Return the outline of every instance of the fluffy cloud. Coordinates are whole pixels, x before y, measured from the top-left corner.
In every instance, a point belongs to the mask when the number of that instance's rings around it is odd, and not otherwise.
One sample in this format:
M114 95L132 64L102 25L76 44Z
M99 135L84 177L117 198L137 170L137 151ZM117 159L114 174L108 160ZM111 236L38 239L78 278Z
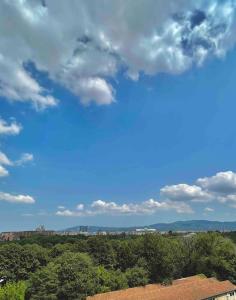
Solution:
M4 153L0 151L0 177L4 177L9 175L9 173L5 166L12 166L10 167L18 166L22 166L27 163L33 161L34 157L33 158L33 154L27 153L23 153L20 158L20 159L15 161L11 161Z
M9 174L8 170L4 168L4 167L0 165L0 177L5 177L9 175Z
M87 209L82 203L77 206L77 210L59 209L56 213L56 215L61 216L73 217L88 216L92 216L100 214L121 215L145 215L152 214L158 211L166 211L173 210L179 213L191 213L193 212L190 206L183 202L175 202L171 201L161 202L152 199L139 203L134 203L118 204L114 202L108 202L101 200L94 201Z
M236 173L229 171L224 172L220 172L211 177L200 178L196 180L196 184L190 185L185 183L173 185L167 185L160 189L160 199L159 201L152 199L138 203L127 203L119 204L115 202L110 202L102 200L98 200L93 202L87 206L83 204L78 204L76 210L71 210L61 206L57 210L56 215L61 216L75 217L88 216L92 216L101 214L108 215L144 215L153 214L159 211L173 211L177 213L189 214L194 212L191 204L193 204L217 201L219 203L226 204L236 209L236 196L235 183ZM213 212L215 208L209 207L203 208L205 212Z
M161 198L168 199L172 201L197 202L202 202L217 201L221 203L224 203L236 208L236 173L229 171L219 172L214 175L210 177L206 177L200 178L196 180L196 184L192 185L185 184L181 184L166 186L160 189Z
M111 104L114 100L114 89L111 85L111 81L119 73L128 75L131 79L138 80L139 73L153 75L162 72L177 74L183 72L194 64L201 65L208 57L213 56L221 57L235 42L235 4L232 0L218 1L171 0L167 1L155 0L126 1L120 0L115 1L105 0L97 2L84 0L78 1L48 0L36 1L24 1L18 0L12 1L2 0L0 4L0 66L1 70L0 79L0 95L14 101L27 101L33 104L36 108L41 109L56 105L57 101L47 89L40 84L35 75L36 70L44 72L51 80L62 85L78 96L83 104L87 105L93 101L98 105Z
M231 171L226 171L228 172L220 172L215 175L211 177L206 177L197 179L197 184L204 188L205 189L211 192L222 194L230 194L236 192L236 173L235 173Z
M9 124L4 120L0 118L0 135L15 135L19 134L22 128L22 126L14 121Z
M11 161L7 156L7 155L0 151L0 177L4 177L9 175L9 173L5 166L21 166L28 162L33 161L34 158L32 153L23 153L19 159L15 161ZM3 135L15 135L19 134L22 129L22 126L14 121L10 123L8 123L4 120L0 118L0 136Z
M34 107L38 110L44 109L51 106L55 106L57 104L57 100L53 96L49 95L45 95L45 89L39 85L37 81L31 77L29 73L25 70L23 64L24 64L23 60L21 63L12 61L5 55L0 53L0 66L1 70L0 77L0 96L10 99L12 101L19 101L17 102L27 101L32 103Z
M58 210L56 213L57 216L70 217L77 217L85 215L81 213L81 212L69 210L70 209L65 209L61 210Z
M7 193L1 192L0 193L0 201L2 201L14 203L18 203L31 204L35 203L35 199L32 197L28 195L15 195Z
M7 166L12 165L12 163L9 159L4 153L0 151L0 165L9 165Z
M202 190L201 187L194 185L182 184L178 184L176 185L172 185L163 187L161 190L161 195L162 197L170 200L179 201L186 201L205 202L211 200L211 195L205 191Z
M84 204L78 204L76 208L78 208L76 209L81 211L84 210Z
M3 166L11 166L12 164L12 163L9 159L4 153L0 151L0 177L4 177L9 175L9 174L8 170Z

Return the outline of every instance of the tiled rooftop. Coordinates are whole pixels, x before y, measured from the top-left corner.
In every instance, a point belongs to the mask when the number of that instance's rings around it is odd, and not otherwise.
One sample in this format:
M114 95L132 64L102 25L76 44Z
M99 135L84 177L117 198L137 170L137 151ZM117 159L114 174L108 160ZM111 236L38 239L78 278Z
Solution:
M172 285L168 286L164 286L159 284L150 284L143 287L130 288L123 290L99 294L86 298L89 300L204 300L210 298L214 296L220 295L236 290L236 286L228 281L224 281L220 282L214 278L203 278L199 276L193 276L173 281Z

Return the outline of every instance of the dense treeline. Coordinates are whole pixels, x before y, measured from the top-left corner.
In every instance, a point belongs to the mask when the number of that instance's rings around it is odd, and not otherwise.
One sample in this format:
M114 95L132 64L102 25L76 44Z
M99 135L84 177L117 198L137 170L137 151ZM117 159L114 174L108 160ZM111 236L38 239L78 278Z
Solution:
M14 293L15 289L21 289L21 294L25 293L24 298L8 298L12 299L30 299L34 300L59 299L84 299L88 296L96 293L143 285L155 282L170 283L172 279L203 273L207 276L214 276L221 280L226 278L236 283L236 251L235 244L229 239L218 233L201 233L192 237L164 236L156 234L149 234L137 237L120 236L112 237L96 236L87 238L82 236L74 237L36 237L16 242L0 243L0 278L5 278L8 284L0 289L0 300L5 299L3 295L8 292Z

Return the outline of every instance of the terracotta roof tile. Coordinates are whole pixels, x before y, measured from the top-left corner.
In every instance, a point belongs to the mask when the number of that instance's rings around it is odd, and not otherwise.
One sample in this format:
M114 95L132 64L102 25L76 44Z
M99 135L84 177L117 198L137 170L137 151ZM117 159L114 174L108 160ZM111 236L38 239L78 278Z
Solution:
M86 298L89 300L171 300L201 300L209 298L218 295L224 294L228 292L236 290L236 286L228 281L219 282L214 278L203 278L199 276L193 276L191 277L185 278L173 281L173 284L169 286L165 286L158 284L152 284L141 287L131 288L123 290L99 294Z

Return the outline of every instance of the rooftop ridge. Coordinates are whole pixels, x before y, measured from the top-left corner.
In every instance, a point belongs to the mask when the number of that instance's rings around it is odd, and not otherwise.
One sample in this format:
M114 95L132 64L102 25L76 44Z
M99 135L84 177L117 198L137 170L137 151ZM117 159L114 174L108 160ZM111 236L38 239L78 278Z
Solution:
M190 277L174 280L172 285L166 286L159 284L150 284L143 287L138 287L117 291L100 294L93 296L87 297L88 300L167 300L171 299L176 300L202 300L207 299L214 296L219 295L236 290L236 286L229 281L228 280L220 282L214 278L203 278L199 276L195 275Z

